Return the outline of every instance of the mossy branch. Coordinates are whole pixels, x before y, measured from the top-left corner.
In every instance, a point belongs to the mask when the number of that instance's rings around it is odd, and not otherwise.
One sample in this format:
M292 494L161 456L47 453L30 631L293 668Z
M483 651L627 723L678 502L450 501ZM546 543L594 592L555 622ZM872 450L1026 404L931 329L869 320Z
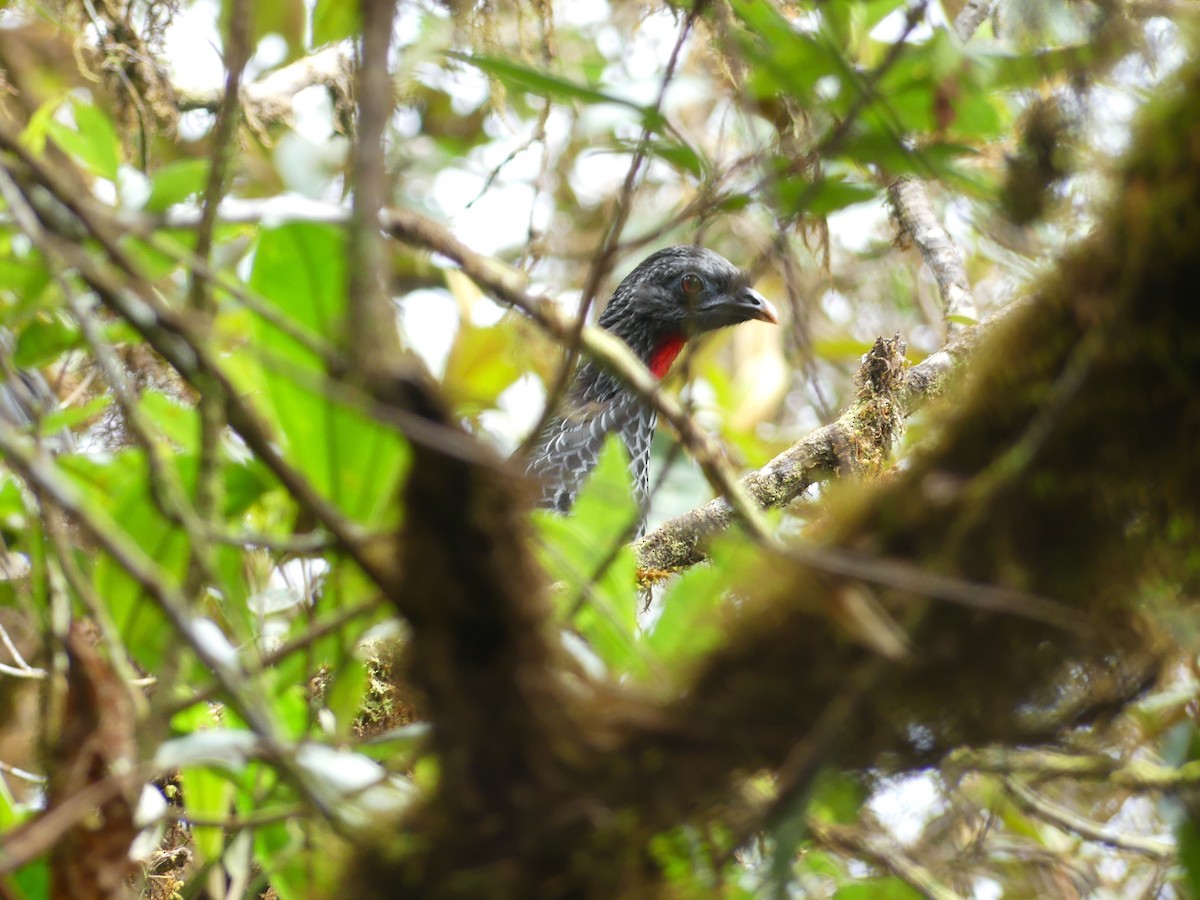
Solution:
M516 710L505 726L504 759L485 760L454 785L503 784L455 797L449 785L404 822L402 846L384 835L356 866L358 897L434 892L439 896L553 896L661 896L670 890L646 849L654 836L691 820L725 821L743 773L795 769L789 787L799 797L821 765L910 767L929 764L962 744L1029 744L1118 708L1146 689L1172 646L1134 599L1149 577L1160 587L1194 579L1193 542L1163 536L1200 532L1200 474L1193 463L1200 436L1200 327L1194 297L1200 263L1200 69L1194 65L1146 116L1103 224L1040 285L1035 297L1004 318L975 352L968 376L938 403L934 435L902 471L831 495L823 520L810 535L812 545L974 583L1024 591L1070 607L1089 627L1052 626L1022 613L940 603L913 585L901 588L767 553L739 601L720 612L721 645L667 683L646 687L586 683L557 669L549 644L533 637L546 619L503 586L465 591L467 577L507 563L506 519L496 503L449 503L435 487L462 483L474 467L447 461L440 478L421 472L409 510L493 516L493 526L446 534L446 545L411 557L412 568L439 560L419 590L405 591L404 614L469 638L456 653L438 653L439 642L414 641L431 660L425 683L452 685L456 713L484 725L503 709ZM910 651L894 660L877 654L848 627L847 597L864 595L904 629ZM446 746L443 778L487 749ZM531 666L512 656L526 639L535 641ZM454 626L485 614L486 630ZM905 393L898 382L889 393L898 406ZM1165 773L1138 771L1141 783ZM1084 681L1082 697L1066 690Z
M955 366L969 357L980 342L1014 311L1011 306L966 332L915 366L903 367L902 352L897 354L897 339L879 342L865 355L857 378L860 388L857 398L835 422L815 430L759 469L744 476L740 483L750 499L763 509L781 508L798 498L814 484L842 474L857 474L889 457L901 421L949 385ZM642 582L649 583L705 559L704 540L729 527L733 520L732 508L722 496L705 505L673 517L634 544ZM883 364L893 376L883 381L871 374Z

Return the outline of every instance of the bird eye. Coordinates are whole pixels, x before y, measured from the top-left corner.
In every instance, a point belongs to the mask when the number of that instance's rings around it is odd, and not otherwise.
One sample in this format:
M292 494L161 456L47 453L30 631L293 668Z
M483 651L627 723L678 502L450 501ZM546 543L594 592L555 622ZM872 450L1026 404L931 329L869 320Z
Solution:
M684 275L681 281L682 288L685 293L693 296L699 293L703 287L703 283L699 276L689 273Z

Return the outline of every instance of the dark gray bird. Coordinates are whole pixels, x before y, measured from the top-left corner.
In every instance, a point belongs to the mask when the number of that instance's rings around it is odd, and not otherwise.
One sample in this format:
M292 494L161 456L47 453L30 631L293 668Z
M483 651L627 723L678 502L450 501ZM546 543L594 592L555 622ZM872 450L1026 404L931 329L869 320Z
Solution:
M689 339L713 330L751 320L779 323L774 306L749 286L749 276L715 252L695 246L674 246L659 251L646 258L621 282L599 319L599 326L624 340L657 378L663 378ZM649 497L649 457L657 413L616 378L589 361L580 366L566 394L561 411L542 430L527 463L527 472L538 480L542 488L538 506L569 512L581 485L593 469L608 434L617 432L628 450L637 503L644 516Z
M10 363L14 347L14 337L5 329L0 329L0 353L5 359L5 364L0 367L0 421L20 429L26 429L34 422L59 409L59 401L42 374L35 370L18 370ZM72 434L65 429L56 434L44 436L47 448L52 452L69 452L74 449L74 439ZM5 377L7 372L13 377Z

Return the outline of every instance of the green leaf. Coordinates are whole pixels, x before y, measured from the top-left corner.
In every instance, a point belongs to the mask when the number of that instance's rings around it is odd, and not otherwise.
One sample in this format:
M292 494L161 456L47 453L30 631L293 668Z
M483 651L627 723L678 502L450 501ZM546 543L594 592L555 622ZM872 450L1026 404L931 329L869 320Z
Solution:
M286 737L294 741L298 741L307 735L312 718L310 702L307 693L307 684L292 683L284 686L272 699L272 710L276 721L280 724L282 732Z
M314 48L340 41L355 35L361 30L358 4L349 0L317 0L313 11L312 26L312 44Z
M875 199L879 194L879 188L826 177L815 182L802 178L788 178L775 185L779 205L783 210L818 217L827 215L845 207Z
M250 35L252 46L257 46L263 37L274 33L283 38L288 48L288 52L282 62L288 62L301 54L307 16L305 0L260 0L250 5L251 22ZM233 3L222 3L219 25L222 34L228 34ZM358 3L348 0L343 5L354 11Z
M476 327L466 322L460 327L449 355L443 380L447 391L457 408L466 407L469 412L493 407L499 395L523 373L512 350L519 337L514 323L504 319L496 325L489 327Z
M235 787L226 774L208 767L191 767L180 770L179 779L188 810L198 818L206 820L219 819L227 816ZM224 846L224 829L214 826L195 825L192 833L194 842L202 860L210 862L219 858Z
M648 141L643 144L635 140L618 139L613 140L613 148L624 153L633 153L642 148L651 156L661 159L678 171L690 174L699 180L706 176L708 169L707 161L693 148L680 140L669 138Z
M988 87L993 90L1022 90L1053 82L1058 76L1069 75L1087 70L1096 59L1097 48L1087 44L1068 46L1025 54L1009 54L972 49L972 55L982 68L988 71Z
M183 800L189 812L202 819L221 819L228 816L236 787L229 774L211 765L183 766L178 772ZM220 737L209 732L227 732L226 728L216 722L212 712L207 705L198 705L177 714L172 721L173 729L185 736L205 732L207 737ZM224 829L212 826L195 826L191 835L203 861L212 862L218 859L224 846Z
M52 435L64 430L72 429L93 419L105 410L112 402L112 397L107 394L94 397L82 405L69 407L51 412L41 420L41 430L43 434Z
M813 354L820 359L835 361L856 360L872 348L872 343L846 337L818 340L813 343Z
M384 516L395 509L393 501L406 454L404 442L395 430L376 421L367 411L349 407L328 397L321 388L326 376L322 360L283 329L257 318L257 347L263 358L260 375L265 412L275 421L286 460L305 474L320 493L339 506L346 515L369 524L384 524ZM343 230L330 226L300 223L262 231L257 247L249 286L303 332L336 340L343 330L346 307L346 242Z
M685 671L688 663L698 658L721 642L724 634L723 605L730 590L756 558L756 549L739 532L733 531L722 535L709 546L709 564L690 568L674 581L659 600L661 611L651 630L643 638L643 643L659 667L666 671Z
M531 68L515 63L508 59L478 55L468 55L452 51L447 55L474 66L491 75L512 89L563 101L576 100L589 104L615 104L634 109L646 115L647 109L625 99Z
M845 871L844 864L836 857L825 851L817 849L806 849L800 859L799 864L803 870L827 879L840 880L844 877Z
M627 543L632 536L638 515L632 491L626 451L618 436L609 437L596 468L580 492L570 517L543 513L538 516L544 540L541 552L543 563L553 580L563 583L564 591L559 598L564 614L573 615L570 623L615 675L645 675L645 661L637 640L636 562Z
M1183 869L1184 881L1188 888L1189 895L1193 897L1200 897L1200 830L1195 819L1189 816L1182 821L1176 831L1176 835L1179 851L1179 861Z
M199 425L198 412L194 406L185 405L175 398L156 391L147 390L142 395L138 404L146 417L158 427L167 440L184 452L191 453L198 449Z
M44 855L13 873L11 879L25 900L37 900L51 896L48 855Z
M821 820L837 824L851 824L859 819L861 808L868 796L861 777L855 774L826 769L815 781L808 801L808 813Z
M861 880L841 887L833 894L833 900L923 900L924 895L904 881L896 877Z
M51 275L41 255L35 251L22 256L15 256L10 244L0 255L0 291L10 291L22 300L29 301L38 298L51 279Z
M156 171L151 180L151 191L144 208L149 212L160 213L172 206L201 193L206 187L210 165L210 161L206 159L181 159L163 166Z
M749 88L754 96L773 99L784 93L801 103L814 102L813 90L817 80L832 75L842 80L846 77L847 64L837 49L824 38L799 31L767 0L732 0L732 8L748 30L734 32L732 36L737 42L750 64Z
M824 32L843 53L849 53L854 38L856 14L858 3L844 2L823 4L821 10Z
M93 105L76 100L72 105L76 127L72 129L60 122L50 119L46 124L49 135L64 149L95 174L115 182L120 162L120 145L114 128L108 117Z
M960 175L951 168L953 163L965 157L974 156L977 152L975 148L965 144L947 143L933 143L916 150L909 148L890 130L867 130L863 129L849 136L843 143L840 159L862 165L876 165L890 175L915 174L925 178L934 177L962 179Z
M82 337L78 325L73 322L54 316L40 316L32 321L18 334L13 353L13 363L19 368L29 369L41 367L55 360L65 351L76 348L82 344Z
M49 127L55 114L64 101L65 97L59 97L44 103L35 110L28 123L22 131L20 139L22 144L35 155L40 156L44 153L45 144L49 133Z
M325 694L325 704L332 713L338 728L338 733L344 736L350 736L356 717L361 710L368 685L368 675L366 666L351 656L343 660L335 673L331 675Z
M156 576L176 587L183 585L190 559L188 535L163 513L151 489L150 473L142 449L129 449L106 457L88 458L80 456L61 457L58 462L60 469L71 477L76 487L84 494L86 504L130 543L136 545L153 565ZM145 670L154 671L168 651L177 651L178 637L158 606L136 579L106 553L99 553L92 568L96 592L106 600L114 624L134 658ZM217 547L216 583L211 587L222 599L222 604L210 612L236 619L244 608L247 574L244 566L230 565L227 560L243 556L237 547ZM199 462L195 455L173 454L165 457L181 487L190 497L194 492ZM232 517L240 516L242 509L227 506L226 512Z
M8 788L7 783L4 779L0 779L0 834L9 830L19 823L21 817L15 807L16 803Z
M58 461L60 469L71 477L95 512L105 514L111 525L157 564L158 574L175 584L182 583L187 557L187 540L185 535L163 517L151 495L149 474L142 451L129 449L105 458L65 457ZM93 568L93 581L99 595L105 598L114 623L137 662L149 671L155 670L167 648L177 639L161 611L137 581L118 563L105 553L99 553Z

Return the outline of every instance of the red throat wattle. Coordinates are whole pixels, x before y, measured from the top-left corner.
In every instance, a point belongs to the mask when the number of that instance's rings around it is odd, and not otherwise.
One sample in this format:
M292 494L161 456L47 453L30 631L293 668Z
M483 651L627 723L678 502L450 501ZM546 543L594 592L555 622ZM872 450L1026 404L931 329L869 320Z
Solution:
M666 335L659 340L652 351L649 364L650 370L655 377L661 380L666 374L684 346L685 339L682 334L675 333Z

